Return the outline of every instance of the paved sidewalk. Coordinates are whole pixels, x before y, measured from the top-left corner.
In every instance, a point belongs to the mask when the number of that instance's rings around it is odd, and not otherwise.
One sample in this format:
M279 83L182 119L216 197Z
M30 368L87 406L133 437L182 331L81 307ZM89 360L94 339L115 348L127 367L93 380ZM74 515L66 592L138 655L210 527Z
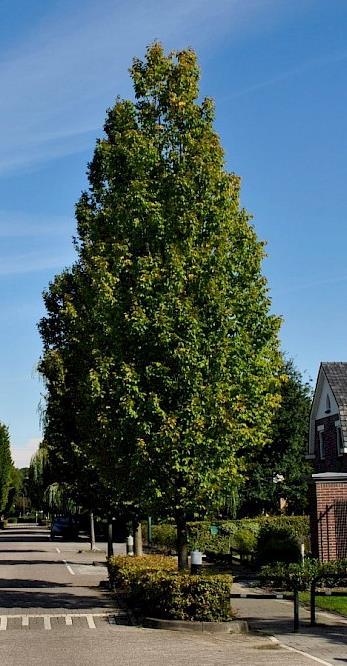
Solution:
M273 636L282 644L313 656L322 664L347 664L347 620L339 616L323 612L317 612L317 619L318 625L314 627L309 626L310 614L304 608L300 607L300 627L298 633L293 633L293 603L289 601L272 599L245 599L232 599L232 605L237 612L239 618L247 619L252 630L259 631ZM258 588L250 587L247 581L240 581L233 584L232 593L260 593L264 592Z

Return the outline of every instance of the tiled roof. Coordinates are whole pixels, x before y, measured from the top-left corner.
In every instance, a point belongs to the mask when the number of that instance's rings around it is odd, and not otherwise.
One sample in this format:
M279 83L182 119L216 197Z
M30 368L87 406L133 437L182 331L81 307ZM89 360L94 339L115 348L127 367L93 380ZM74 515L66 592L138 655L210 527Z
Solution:
M343 405L347 407L347 362L323 362L322 366L327 379L339 407Z
M322 367L326 376L339 408L340 418L341 425L344 443L347 444L347 362L323 362Z

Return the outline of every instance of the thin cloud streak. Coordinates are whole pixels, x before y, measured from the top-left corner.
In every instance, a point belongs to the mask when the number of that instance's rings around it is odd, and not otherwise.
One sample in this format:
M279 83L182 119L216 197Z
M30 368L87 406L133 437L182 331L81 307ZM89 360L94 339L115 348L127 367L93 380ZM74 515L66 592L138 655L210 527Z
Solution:
M29 214L18 211L0 211L0 238L31 238L54 237L65 237L70 234L75 230L75 225L74 220L63 216L48 216Z
M347 59L347 53L341 53L339 54L332 54L328 57L311 60L305 63L300 66L287 71L275 77L258 83L239 91L223 97L223 101L236 99L283 82L289 79L302 74L313 69L314 69L331 64L342 62Z
M42 252L35 252L33 253L24 253L20 255L10 257L0 258L0 277L6 277L16 275L36 272L50 270L61 270L65 267L70 266L74 260L73 252L54 256L42 256Z
M174 3L151 0L128 3L116 3L104 0L96 6L90 2L78 3L78 9L62 19L60 14L38 27L36 39L18 48L0 62L0 76L2 84L2 101L0 113L2 156L0 164L0 175L51 159L84 150L91 144L91 133L102 126L105 106L111 104L115 93L129 96L130 84L127 70L134 54L142 55L146 44L159 37L169 48L173 45L180 48L192 42L198 48L204 43L210 47L226 31L235 38L255 25L261 24L283 12L275 0L221 0L212 3L208 0L178 0Z

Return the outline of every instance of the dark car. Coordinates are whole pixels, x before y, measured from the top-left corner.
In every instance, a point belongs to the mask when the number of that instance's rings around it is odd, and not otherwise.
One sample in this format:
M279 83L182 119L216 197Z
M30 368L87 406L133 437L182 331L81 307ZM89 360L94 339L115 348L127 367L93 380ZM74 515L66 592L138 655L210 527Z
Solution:
M53 519L51 527L51 539L58 537L65 539L73 539L78 537L79 529L78 523L75 519L70 516L66 517L65 516L61 516Z

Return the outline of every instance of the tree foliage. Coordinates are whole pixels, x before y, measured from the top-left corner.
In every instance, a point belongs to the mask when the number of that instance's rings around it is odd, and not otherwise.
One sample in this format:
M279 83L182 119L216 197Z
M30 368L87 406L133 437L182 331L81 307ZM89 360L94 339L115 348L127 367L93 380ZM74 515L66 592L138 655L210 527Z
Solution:
M11 474L13 466L10 448L10 439L8 427L2 423L0 423L0 512L4 511L7 505L8 498L11 481Z
M247 515L259 514L261 510L272 513L279 513L279 497L286 498L288 506L287 511L295 513L301 513L307 508L308 494L308 479L312 471L310 464L305 458L312 393L310 385L304 381L302 376L295 366L292 360L284 361L283 373L287 379L282 383L281 394L281 403L273 419L270 440L253 460L248 471L249 479L244 488L243 495L243 512ZM283 481L275 484L276 475L283 476Z
M90 190L82 194L76 208L78 262L72 269L57 277L45 297L48 315L41 323L45 351L39 368L46 379L48 398L46 419L56 419L55 436L59 439L64 402L73 422L68 438L64 427L61 451L73 444L107 487L113 487L118 500L143 511L174 512L184 532L185 514L207 509L216 498L233 493L236 479L253 450L265 444L278 400L280 360L277 337L280 320L271 314L266 281L261 272L264 249L239 202L239 178L225 171L225 157L213 125L215 107L209 98L199 102L199 69L192 49L166 55L159 43L149 47L144 61L135 59L131 69L136 101L118 99L106 116L104 137L98 141L89 170Z

